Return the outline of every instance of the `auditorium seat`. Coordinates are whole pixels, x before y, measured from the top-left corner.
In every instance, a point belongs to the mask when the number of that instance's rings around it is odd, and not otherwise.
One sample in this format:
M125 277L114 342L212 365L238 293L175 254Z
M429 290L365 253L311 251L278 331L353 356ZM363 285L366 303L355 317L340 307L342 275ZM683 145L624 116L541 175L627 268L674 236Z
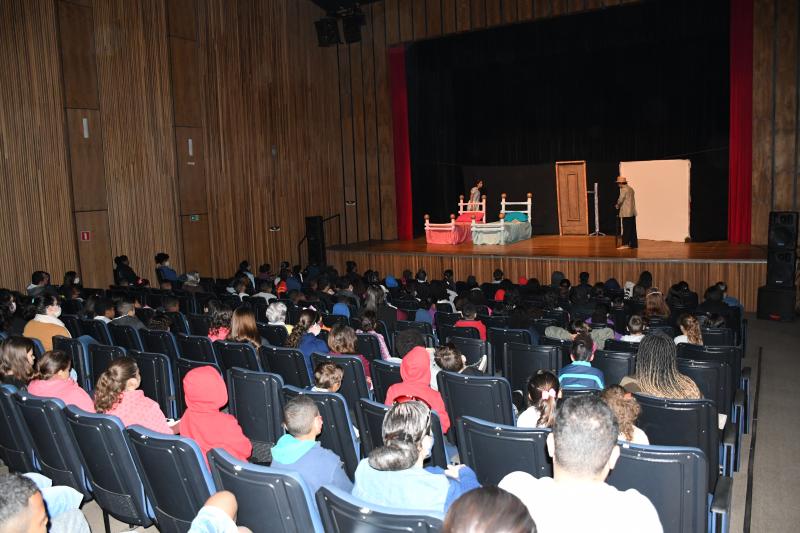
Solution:
M503 356L503 375L509 380L512 390L519 390L526 394L528 379L540 369L557 373L561 366L561 351L559 347L551 346L510 343L506 343L502 352Z
M17 390L14 386L0 384L0 449L2 453L0 457L11 472L24 473L38 471L38 466L35 456L33 440L24 418L13 398Z
M631 342L614 339L607 339L604 345L604 349L611 351L620 352L627 352L634 353L638 352L639 346L639 342Z
M623 377L635 374L636 357L635 353L620 351L613 351L606 349L604 350L597 350L591 363L593 367L597 368L603 372L605 386L614 385L619 384Z
M223 373L232 368L241 368L257 372L261 372L261 367L259 363L257 354L254 347L250 343L218 340L213 343L213 347L218 361Z
M424 335L433 335L433 331L432 324L426 322L397 320L395 327L395 331L398 332L403 331L409 329L415 329Z
M113 344L126 349L144 351L144 347L138 331L134 328L130 326L111 323L108 327L112 340Z
M101 344L110 345L112 344L111 336L106 323L99 320L91 319L79 319L79 326L80 334L90 336Z
M214 364L219 365L213 346L212 342L208 337L193 335L189 336L183 335L178 335L176 339L177 343L179 356L184 359Z
M514 329L490 327L487 326L487 341L492 348L494 362L497 367L487 367L488 372L493 373L501 369L503 358L502 356L505 343L532 344L531 336L529 331L522 329Z
M279 325L274 325L259 323L257 326L260 335L267 340L270 345L276 347L284 347L288 334L286 327Z
M229 397L228 412L236 418L245 435L251 442L253 447L252 456L254 461L260 463L271 463L271 448L284 433L283 423L283 379L277 374L250 371L241 368L228 369L226 378Z
M562 367L571 364L570 352L572 344L572 340L559 339L542 335L539 341L540 345L553 346L558 346L561 350Z
M466 357L467 365L473 365L480 362L484 355L487 359L486 372L491 375L494 369L494 354L489 343L478 338L469 338L454 336L447 339L447 343L451 343Z
M130 350L127 354L135 360L139 369L141 380L140 388L146 396L158 403L162 411L170 418L178 419L175 385L173 374L173 363L168 356L160 353L142 352L135 350Z
M69 332L73 339L81 336L79 320L78 316L71 314L64 314L62 313L59 318L64 324L66 328Z
M169 331L153 330L141 330L140 333L145 350L149 352L165 354L172 362L177 360L179 356L179 350L175 334Z
M471 327L461 327L442 325L439 328L440 339L444 342L447 339L455 337L475 339L480 339L480 333L477 328Z
M90 371L92 384L96 384L98 379L107 368L112 360L120 357L124 357L127 353L125 349L117 346L113 346L98 344L91 344L89 347Z
M307 388L311 386L307 366L302 352L296 349L262 346L260 351L262 359L266 358L270 371L281 376L285 384L295 386L301 388Z
M90 370L91 366L89 354L89 345L97 343L93 338L86 336L75 338L70 338L59 336L53 336L53 349L63 351L71 357L73 369L76 371L78 378L77 383L85 390L91 394L94 387Z
M186 408L185 401L183 394L183 379L189 371L195 368L206 366L211 366L221 374L223 373L217 364L179 358L175 363L176 373L172 375L175 381L176 403L178 411L178 416L182 416L182 415Z
M444 371L437 373L439 389L445 404L446 409L451 421L457 422L461 416L470 416L488 421L511 426L515 424L510 384L505 378L497 377L470 376ZM450 431L451 437L457 436L454 431Z
M402 377L400 371L400 364L393 362L381 360L375 360L371 362L371 376L373 387L373 395L375 400L381 403L385 401L387 391L391 385L402 382Z
M188 314L187 318L189 325L191 335L202 336L207 336L209 332L211 324L211 317L206 315L198 314Z
M357 352L363 356L372 363L373 361L382 359L379 342L378 338L370 334L360 333L356 335L357 341L356 348Z

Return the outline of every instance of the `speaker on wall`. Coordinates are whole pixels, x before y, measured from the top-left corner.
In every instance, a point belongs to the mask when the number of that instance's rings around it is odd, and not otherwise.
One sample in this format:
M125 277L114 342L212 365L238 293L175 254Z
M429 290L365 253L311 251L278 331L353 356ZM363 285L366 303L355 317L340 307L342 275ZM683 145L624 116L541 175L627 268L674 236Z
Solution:
M769 249L781 249L796 250L798 241L798 212L770 212L768 244Z
M318 40L318 45L321 47L333 46L341 43L339 31L338 20L333 17L325 17L316 21L315 24Z
M308 260L309 264L313 264L322 265L326 264L325 235L324 235L323 216L310 216L305 218L306 226L306 236L308 251Z

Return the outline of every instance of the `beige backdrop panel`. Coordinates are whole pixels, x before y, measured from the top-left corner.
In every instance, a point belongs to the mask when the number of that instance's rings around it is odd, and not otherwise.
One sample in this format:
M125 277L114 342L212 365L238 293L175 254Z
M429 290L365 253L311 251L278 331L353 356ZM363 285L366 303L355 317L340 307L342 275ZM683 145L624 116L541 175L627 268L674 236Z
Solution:
M626 177L630 186L634 189L637 212L637 235L641 239L682 242L689 236L690 188L690 174L691 162L687 160L657 160L651 161L620 162L620 175Z

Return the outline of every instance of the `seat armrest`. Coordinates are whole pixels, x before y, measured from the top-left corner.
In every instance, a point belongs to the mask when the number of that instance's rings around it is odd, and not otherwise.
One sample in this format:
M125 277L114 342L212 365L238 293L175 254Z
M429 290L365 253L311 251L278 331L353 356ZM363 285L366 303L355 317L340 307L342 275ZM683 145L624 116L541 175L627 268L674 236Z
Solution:
M720 476L717 482L715 491L712 496L711 507L712 514L730 514L732 503L732 498L733 478L725 476Z

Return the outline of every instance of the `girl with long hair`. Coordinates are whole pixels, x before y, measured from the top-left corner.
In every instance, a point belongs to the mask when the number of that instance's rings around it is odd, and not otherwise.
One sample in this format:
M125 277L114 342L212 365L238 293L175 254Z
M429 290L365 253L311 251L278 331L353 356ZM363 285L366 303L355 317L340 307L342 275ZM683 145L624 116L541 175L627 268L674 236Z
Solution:
M286 347L298 349L302 352L311 384L314 382L314 370L311 358L312 353L321 353L323 354L328 352L328 346L318 335L322 329L321 316L316 310L308 308L301 311L298 321L287 338L285 345Z
M158 404L144 395L143 391L139 389L141 378L138 367L134 359L130 357L122 357L113 360L101 375L96 384L94 401L97 412L117 416L125 426L138 425L157 432L171 434L173 432Z
M257 326L256 317L254 311L248 307L238 307L232 314L231 325L227 340L238 342L249 342L256 350L261 347L264 343Z
M640 413L640 407L636 399L620 385L611 385L601 393L601 397L613 412L617 419L620 431L619 439L637 444L649 445L649 440L645 432L635 425Z
M44 353L36 364L36 372L33 379L28 386L28 392L37 396L58 398L68 405L74 405L85 411L95 412L94 404L91 398L70 376L72 365L71 357L62 350L52 350Z
M644 317L649 318L656 317L666 319L670 316L670 310L665 301L663 294L657 288L653 287L646 290L645 305Z
M528 380L527 393L528 408L518 416L517 427L542 428L551 428L555 421L556 402L561 396L561 392L558 377L551 372L540 370Z
M18 389L25 389L34 375L34 346L32 341L28 338L20 336L11 336L0 343L0 383L13 385Z
M355 355L361 360L368 383L371 388L371 375L369 361L356 351L357 337L355 331L349 326L340 323L334 326L331 330L328 337L328 346L332 355Z
M651 396L672 399L701 399L702 395L696 383L689 377L680 373L677 367L675 343L668 337L659 333L645 336L640 343L636 363L636 370L634 376L625 376L619 384L629 392L638 392Z
M683 314L679 317L678 324L682 333L680 336L675 337L674 342L677 346L677 344L685 343L703 346L703 340L699 321L692 314Z

